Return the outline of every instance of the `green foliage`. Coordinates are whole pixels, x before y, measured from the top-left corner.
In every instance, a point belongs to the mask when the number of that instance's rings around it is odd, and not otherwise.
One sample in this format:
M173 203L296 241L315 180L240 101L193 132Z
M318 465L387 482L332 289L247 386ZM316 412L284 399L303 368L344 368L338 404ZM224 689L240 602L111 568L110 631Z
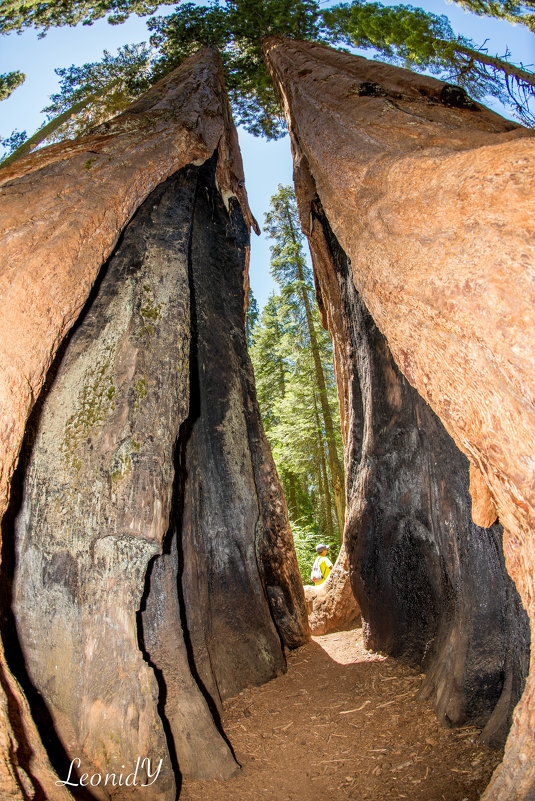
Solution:
M83 105L80 111L61 124L46 141L50 142L80 135L92 127L108 119L123 110L152 83L152 52L145 43L120 47L115 55L106 50L99 61L54 70L60 79L60 91L50 97L51 103L43 109L50 121L79 104ZM86 104L82 101L90 97L92 101Z
M252 345L254 335L254 331L259 318L259 309L257 301L253 293L251 288L249 288L248 297L248 303L245 324L246 337L248 348Z
M490 56L471 41L454 33L446 18L409 5L385 6L378 2L368 3L358 0L321 10L319 0L208 0L207 5L181 4L170 15L149 20L151 49L144 44L122 47L115 56L106 51L101 61L57 70L62 86L45 110L49 117L59 116L58 124L29 140L27 151L41 143L78 135L121 111L146 88L166 74L203 45L215 46L221 52L235 120L253 134L275 139L285 135L286 127L281 107L263 58L262 43L267 35L280 35L314 41L372 49L382 58L421 71L427 71L460 85L478 99L491 95L510 105L525 124L535 124L529 105L535 91L535 75L513 65L505 57ZM73 24L81 20L87 23L107 13L116 15L110 21L120 21L131 12L150 13L160 4L138 0L96 0L81 2L66 0L61 3L7 0L0 11L0 31L17 30L30 25L47 28L52 25ZM480 13L485 9L514 9L508 0L491 4L490 0L480 0ZM4 75L4 92L8 92L19 73Z
M314 296L312 275L303 253L303 237L297 225L297 212L292 190L281 186L272 200L271 212L266 216L267 231L273 239L271 271L280 288L280 294L270 297L255 328L251 356L254 366L258 399L264 425L287 501L300 569L304 581L310 584L310 569L316 555L314 548L320 538L333 546L330 553L334 562L340 545L340 532L337 527L325 423L322 412L315 351L320 363L331 415L336 433L336 447L341 455L341 438L338 403L332 360L332 345L326 332L322 329ZM303 300L306 296L311 318L307 317Z
M151 42L161 54L155 76L164 74L200 45L213 45L221 51L225 67L227 84L236 120L254 135L278 138L286 131L281 109L262 56L262 40L270 34L373 49L383 58L416 70L427 71L462 86L475 97L494 96L502 102L511 104L524 123L531 124L532 120L527 108L532 92L524 80L525 71L510 64L506 56L485 58L486 53L469 39L455 34L446 18L409 5L385 6L377 2L368 3L358 0L320 11L319 3L312 0L220 0L201 6L185 3L174 14L148 21L153 34Z
M335 537L330 532L337 529L332 498L332 489L329 482L328 490L331 494L331 509L327 509L319 450L323 450L323 461L326 462L325 430L316 412L318 404L314 367L309 345L295 338L300 327L292 317L287 294L271 296L262 313L256 329L251 354L254 367L258 399L264 425L287 502L300 571L305 583L310 583L310 569L316 555L314 547L321 538L332 546L330 553L333 562L339 550L339 531ZM324 332L322 344L323 363L329 378L329 398L333 414L339 425L337 396L332 373L332 358L330 342Z
M0 74L0 101L8 98L16 88L24 82L26 75L19 71L14 71L8 73Z
M339 545L335 540L331 540L327 537L319 537L316 529L305 522L292 521L292 530L297 558L299 568L302 580L304 584L311 584L311 575L312 569L317 553L315 548L320 540L329 546L327 557L334 563L339 552Z
M507 57L490 56L470 40L454 33L447 18L409 5L386 6L379 2L366 3L361 0L338 5L321 12L330 42L339 44L343 43L362 48L373 48L383 59L417 71L426 71L465 88L470 95L477 98L493 96L506 105L510 105L525 124L532 125L534 121L529 107L534 91L531 81L535 76L507 61Z
M318 3L313 0L224 0L205 6L196 6L191 3L181 5L173 15L150 20L148 26L153 33L150 42L161 54L156 77L162 76L202 45L216 46L221 51L226 73L226 82L236 121L253 134L275 139L284 135L286 130L279 100L276 95L262 55L262 40L268 35L282 35L303 39L318 39L320 34L317 22L319 14Z
M2 158L5 158L18 149L27 139L26 131L21 132L14 130L7 138L0 138L0 145L3 149Z
M273 278L283 289L293 287L294 296L297 288L293 285L302 277L306 284L310 285L312 281L312 274L304 256L303 242L294 194L292 187L279 185L277 194L271 198L271 211L265 215L265 225L264 230L274 242L271 248L271 273Z
M79 23L89 25L98 19L108 15L108 21L112 24L119 24L125 21L132 12L142 16L154 13L163 2L148 2L144 0L62 0L58 2L54 0L2 0L0 7L0 33L7 33L11 31L19 32L28 27L33 27L41 30L41 37L51 27L66 26L73 26Z
M524 0L524 2L511 2L511 0L455 0L461 5L469 11L481 16L490 16L506 20L512 23L520 23L526 25L531 31L535 33L535 14L531 13L531 9L535 10L535 4L534 0Z

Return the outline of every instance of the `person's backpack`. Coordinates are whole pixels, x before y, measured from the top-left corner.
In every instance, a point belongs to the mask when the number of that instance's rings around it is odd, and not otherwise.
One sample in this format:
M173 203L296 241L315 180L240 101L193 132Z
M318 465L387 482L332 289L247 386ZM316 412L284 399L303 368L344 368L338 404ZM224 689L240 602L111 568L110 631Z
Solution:
M321 570L320 561L320 557L317 557L314 563L311 574L311 579L313 583L319 582L323 579L323 575Z

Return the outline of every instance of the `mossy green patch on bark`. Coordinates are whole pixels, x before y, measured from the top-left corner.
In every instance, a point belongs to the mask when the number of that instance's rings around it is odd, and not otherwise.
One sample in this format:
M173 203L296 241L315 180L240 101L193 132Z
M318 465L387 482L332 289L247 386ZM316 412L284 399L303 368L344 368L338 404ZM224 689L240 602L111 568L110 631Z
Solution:
M144 284L140 312L144 325L140 328L138 333L141 338L145 335L151 337L154 333L154 324L160 320L162 315L162 303L155 303L153 288L148 284Z
M156 321L160 319L161 315L161 304L157 304L157 305L153 307L146 305L141 308L141 312L142 316L146 319L150 319Z
M61 447L64 462L68 468L73 469L78 473L84 464L78 452L79 446L82 442L88 439L94 429L101 425L108 414L115 409L116 390L113 379L109 372L109 368L112 355L112 347L105 348L105 357L96 366L88 371L87 380L80 393L76 407L76 411L70 416L65 425L64 437Z
M132 460L128 454L120 454L114 463L116 466L111 473L111 478L113 482L118 482L128 477L132 470Z
M110 470L110 475L112 482L116 483L125 480L131 473L133 468L132 455L141 451L141 444L137 441L133 439L128 439L122 442L114 454Z
M140 405L142 400L147 397L148 392L146 379L143 375L142 377L138 379L134 386L135 400L134 408L137 410Z

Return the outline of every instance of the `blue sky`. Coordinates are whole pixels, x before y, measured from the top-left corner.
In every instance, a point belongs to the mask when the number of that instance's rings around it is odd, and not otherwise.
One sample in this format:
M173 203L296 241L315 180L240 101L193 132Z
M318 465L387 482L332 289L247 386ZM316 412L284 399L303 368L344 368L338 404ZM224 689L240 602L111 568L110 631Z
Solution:
M0 136L7 136L15 129L32 134L45 120L40 110L47 105L48 97L58 89L58 80L53 69L98 60L104 48L114 52L120 45L147 41L146 19L133 16L123 25L111 26L103 19L91 26L53 29L41 40L32 31L0 37L0 73L18 69L26 73L26 82L14 92L10 98L0 104ZM479 44L485 42L490 54L502 55L508 48L513 62L522 63L526 66L535 64L535 37L525 27L467 13L460 6L440 0L413 0L413 4L448 17L455 31L472 39ZM271 198L280 183L291 184L292 170L289 139L268 143L240 130L240 141L244 162L247 188L252 209L261 226ZM269 243L264 237L258 238L253 234L251 258L251 286L262 307L274 285L269 275ZM159 14L171 13L170 7L160 7ZM401 0L382 0L393 5ZM498 111L504 112L497 104L492 106Z

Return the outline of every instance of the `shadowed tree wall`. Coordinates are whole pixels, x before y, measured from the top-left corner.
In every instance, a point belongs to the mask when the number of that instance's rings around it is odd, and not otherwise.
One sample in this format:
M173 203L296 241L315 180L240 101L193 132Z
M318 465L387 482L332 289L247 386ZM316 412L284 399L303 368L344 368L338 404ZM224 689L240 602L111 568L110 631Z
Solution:
M533 342L528 332L533 328L533 215L529 212L535 166L535 145L532 133L495 115L439 81L309 43L271 39L266 45L266 56L282 98L291 131L297 165L303 159L313 187L296 186L304 231L314 234L311 200L316 194L331 229L349 259L354 288L387 343L397 367L435 411L459 448L469 457L473 519L491 525L499 512L504 528L504 556L533 626L534 505L532 452L535 436L533 408ZM529 799L535 788L535 774L527 755L533 750L534 684L531 675L514 717L504 759L485 795L490 799ZM358 457L346 469L357 481L365 479ZM340 372L350 362L339 336ZM358 533L365 537L370 521L361 520ZM362 513L366 508L366 487L362 487ZM418 547L425 550L426 537L421 535ZM340 314L340 304L333 304L332 315ZM358 573L361 568L357 560L350 566ZM345 441L349 454L356 445ZM494 549L495 534L487 543ZM395 395L387 403L396 405Z
M96 285L89 303L51 372L28 433L20 479L22 506L17 495L5 525L4 616L11 625L9 591L14 572L15 616L19 636L3 631L10 664L27 692L43 737L53 722L57 737L51 758L57 771L76 755L87 773L134 768L138 754L165 759L161 777L151 788L129 787L114 791L134 797L175 798L175 771L204 777L229 775L238 768L218 725L218 697L238 692L245 684L265 681L285 668L283 645L295 647L309 638L304 600L283 497L261 427L245 343L244 310L250 216L243 187L241 162L216 54L204 50L121 116L90 138L47 149L4 172L4 198L16 198L18 182L32 182L37 213L43 209L42 241L17 228L17 205L12 203L9 233L18 232L20 271L35 265L36 281L44 266L72 320L105 251L112 247L133 206L151 186L156 187L135 215ZM64 330L37 287L27 308L30 329L48 324L50 360ZM77 286L64 261L70 257L68 235L82 242ZM11 427L14 444L26 408L23 401L3 423ZM12 293L2 318L5 325L21 311ZM209 162L208 167L185 167L164 183L160 181L181 162ZM210 676L204 669L203 639L216 668ZM123 146L137 168L113 159ZM12 755L6 752L7 775L21 772ZM31 351L32 364L44 374L47 364ZM67 249L49 251L54 233ZM28 368L22 342L16 367ZM12 550L13 520L18 542L16 560ZM107 799L109 791L93 787L92 794ZM116 193L104 196L104 186L113 186ZM24 257L25 234L32 250ZM237 616L235 603L248 612ZM13 798L24 797L14 785ZM39 692L41 713L34 702Z

